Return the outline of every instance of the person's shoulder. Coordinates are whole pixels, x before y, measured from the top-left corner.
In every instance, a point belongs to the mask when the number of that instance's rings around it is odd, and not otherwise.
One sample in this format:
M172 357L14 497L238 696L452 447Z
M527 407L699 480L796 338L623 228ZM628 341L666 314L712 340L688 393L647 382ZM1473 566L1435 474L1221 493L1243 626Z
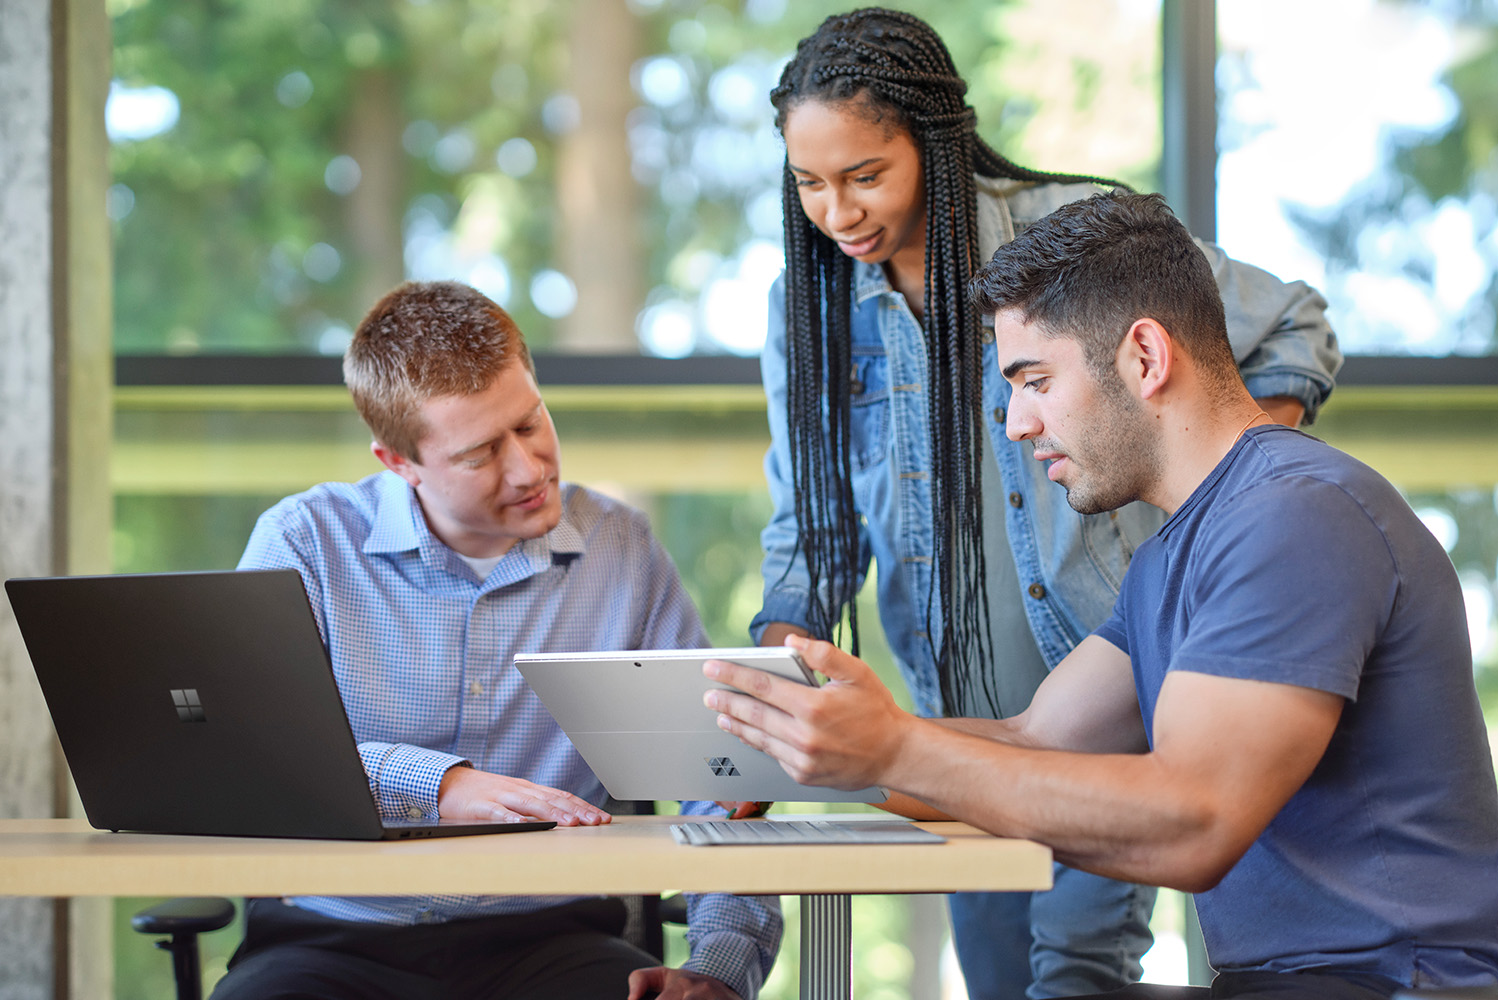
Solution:
M588 487L576 483L564 482L560 487L564 522L585 538L609 531L650 535L650 523L645 513L623 501Z
M391 479L401 482L394 474L382 472L373 474L355 482L333 481L316 484L305 491L287 496L277 503L271 510L339 511L348 509L371 510L377 507L381 496L391 490Z
M578 484L565 483L561 486L563 511L560 521L549 537L554 553L575 552L585 565L623 581L639 573L650 573L669 559L653 531L646 513L622 501Z
M405 483L392 473L382 471L355 482L325 482L284 498L267 510L260 519L260 527L289 531L301 527L324 529L335 526L347 529L360 525L368 527L376 521L383 497L396 498L395 494L406 489Z
M1063 206L1089 197L1104 190L1096 184L1086 182L1068 183L1025 181L1003 178L988 178L978 177L976 182L980 196L1003 200L1017 229L1037 221Z
M1355 496L1373 495L1384 501L1399 497L1392 485L1376 471L1356 458L1307 433L1278 425L1272 425L1249 432L1246 451L1265 467L1260 474L1268 482L1299 483L1324 483L1345 489Z
M388 516L394 508L403 511L405 523L410 524L410 503L405 482L391 473L380 473L356 482L326 482L282 499L258 517L240 562L241 568L269 568L293 564L315 575L347 561L352 553L359 552L376 531L383 506Z
M1407 586L1423 600L1437 600L1439 592L1457 594L1457 577L1446 551L1393 484L1364 462L1312 436L1276 425L1251 430L1209 504L1200 506L1198 530L1179 535L1211 559L1227 551L1262 564L1268 561L1305 568L1314 586L1326 589L1335 579L1343 594Z
M1386 536L1395 525L1404 531L1412 517L1409 507L1394 486L1379 473L1356 458L1306 433L1274 424L1249 432L1243 448L1220 489L1217 514L1234 517L1244 515L1277 526L1277 532L1306 531L1309 537L1327 539L1372 530Z

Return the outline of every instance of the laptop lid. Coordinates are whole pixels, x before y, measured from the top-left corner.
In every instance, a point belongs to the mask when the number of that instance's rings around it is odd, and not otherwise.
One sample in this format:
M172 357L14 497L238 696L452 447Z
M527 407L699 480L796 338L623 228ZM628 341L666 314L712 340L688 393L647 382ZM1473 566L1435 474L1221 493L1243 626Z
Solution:
M370 840L546 828L555 824L381 823L317 626L297 570L275 570L11 579L4 584L89 821L95 828L144 832Z
M879 787L848 791L797 784L772 758L717 727L715 713L703 705L703 694L711 687L723 687L704 678L701 665L708 659L723 659L769 671L800 683L814 683L814 676L789 647L521 654L514 660L519 671L615 799L811 802L882 802L888 795Z

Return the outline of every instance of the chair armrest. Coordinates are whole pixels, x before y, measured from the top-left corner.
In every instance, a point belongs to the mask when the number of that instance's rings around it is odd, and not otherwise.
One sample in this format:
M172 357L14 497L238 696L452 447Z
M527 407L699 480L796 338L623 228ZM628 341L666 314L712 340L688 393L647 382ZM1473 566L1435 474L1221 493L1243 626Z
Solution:
M131 919L131 927L138 932L152 934L206 933L227 926L234 918L236 908L230 900L219 897L178 897L137 912Z

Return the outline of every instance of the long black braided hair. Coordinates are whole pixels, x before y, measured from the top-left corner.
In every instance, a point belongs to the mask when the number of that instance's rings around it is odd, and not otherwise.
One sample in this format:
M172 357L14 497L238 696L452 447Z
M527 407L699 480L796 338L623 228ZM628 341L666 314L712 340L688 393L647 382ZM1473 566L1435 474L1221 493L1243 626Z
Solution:
M936 584L943 622L941 645L934 648L946 714L958 713L976 674L992 710L999 711L991 671L983 668L991 647L982 527L981 468L982 450L980 317L966 299L966 287L979 262L975 175L1039 182L1089 182L1117 186L1104 178L1038 172L1013 164L977 137L975 112L963 101L967 86L958 75L946 46L928 24L911 14L870 7L827 18L814 34L802 40L771 95L780 132L790 111L806 101L822 101L907 130L920 154L926 201L924 324L929 383L927 388ZM854 505L850 451L852 261L804 215L791 169L783 166L783 202L786 262L787 414L799 546L810 578L809 626L818 638L832 638L848 614L852 650L859 653L858 621L853 598L860 570L859 517ZM933 594L929 591L924 620L931 621Z

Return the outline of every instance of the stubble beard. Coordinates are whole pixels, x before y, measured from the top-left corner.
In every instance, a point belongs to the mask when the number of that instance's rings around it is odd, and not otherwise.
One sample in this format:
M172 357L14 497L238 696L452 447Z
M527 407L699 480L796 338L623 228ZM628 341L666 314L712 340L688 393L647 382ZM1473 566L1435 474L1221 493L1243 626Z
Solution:
M1099 419L1066 454L1079 474L1071 485L1065 484L1067 503L1080 514L1095 514L1115 510L1142 497L1150 484L1159 479L1161 464L1158 443L1151 431L1144 405L1126 393L1122 381L1105 379L1100 386Z

